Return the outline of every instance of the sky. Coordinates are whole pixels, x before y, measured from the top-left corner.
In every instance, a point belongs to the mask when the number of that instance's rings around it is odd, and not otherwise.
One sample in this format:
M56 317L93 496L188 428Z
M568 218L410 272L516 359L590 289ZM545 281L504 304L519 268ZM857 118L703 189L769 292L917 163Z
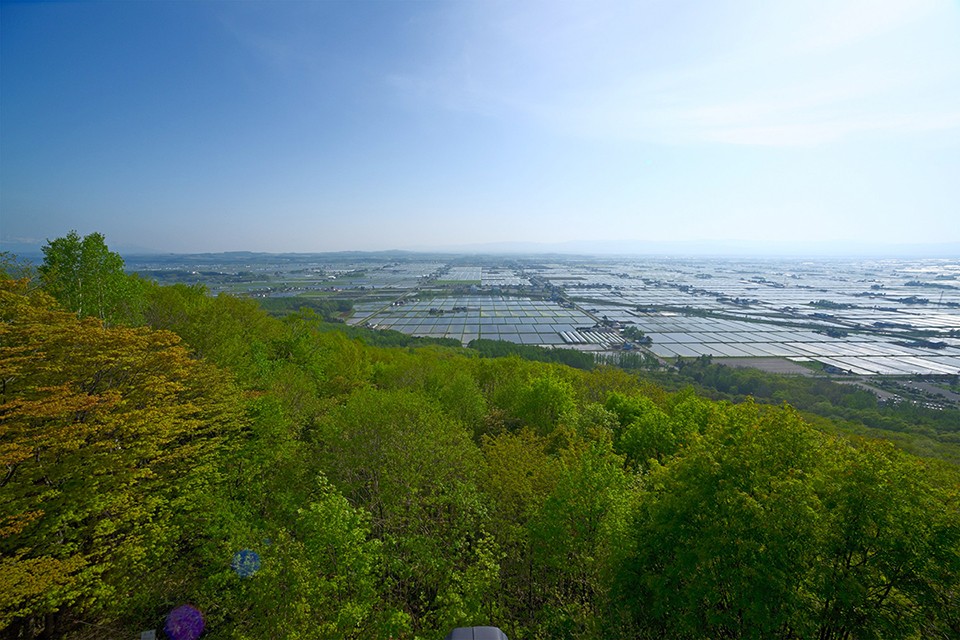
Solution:
M123 2L3 3L0 7L0 249L14 251L75 231L104 233L109 245L129 251L194 252L246 250L276 252L457 248L532 243L542 246L660 244L675 246L817 246L960 245L960 3L956 0L668 0L361 2Z

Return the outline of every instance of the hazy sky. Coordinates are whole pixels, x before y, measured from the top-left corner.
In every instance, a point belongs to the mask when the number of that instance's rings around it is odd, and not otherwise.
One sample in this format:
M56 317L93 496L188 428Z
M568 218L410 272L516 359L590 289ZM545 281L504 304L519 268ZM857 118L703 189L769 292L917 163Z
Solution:
M0 237L6 250L76 231L105 233L109 245L169 251L310 251L433 247L503 241L638 240L850 241L880 243L960 241L960 3L955 0L704 0L541 2L462 0L447 2L117 2L2 5L0 44Z

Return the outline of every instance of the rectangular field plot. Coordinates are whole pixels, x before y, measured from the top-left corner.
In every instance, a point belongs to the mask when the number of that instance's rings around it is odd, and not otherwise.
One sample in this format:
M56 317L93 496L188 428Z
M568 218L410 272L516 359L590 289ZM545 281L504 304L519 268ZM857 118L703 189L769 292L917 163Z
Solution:
M687 345L679 344L670 344L670 349L677 355L685 357L697 357L703 354Z
M489 339L500 339L527 344L563 344L559 331L572 331L579 326L591 326L595 323L591 317L575 309L566 308L552 302L494 296L461 296L457 297L425 299L399 306L366 303L356 305L351 324L366 323L370 326L390 328L414 335L425 335L457 338L467 342L478 337ZM457 277L468 277L473 274L458 270Z

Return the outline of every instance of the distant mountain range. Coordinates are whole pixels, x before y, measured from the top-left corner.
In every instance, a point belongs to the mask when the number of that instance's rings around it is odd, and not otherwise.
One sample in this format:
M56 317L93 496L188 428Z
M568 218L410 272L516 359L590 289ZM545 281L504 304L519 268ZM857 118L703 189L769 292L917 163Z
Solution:
M314 253L356 255L373 253L402 255L414 253L473 254L509 254L618 255L783 257L891 257L916 258L949 258L960 257L960 242L932 243L928 244L910 243L875 244L843 241L805 242L779 241L766 242L734 240L698 241L585 240L561 242L530 242L522 241L460 244L456 245L427 245L402 249L362 251L358 250L303 252L262 252L252 251L202 252L206 254L239 256L244 255L277 255L281 253ZM28 259L42 258L41 243L0 240L0 251L6 251ZM125 256L173 255L182 254L201 255L197 252L179 252L157 251L142 246L122 245L110 245L112 249Z
M810 242L766 242L731 240L727 241L659 241L609 240L605 241L572 241L556 243L512 242L484 243L427 247L419 247L420 251L464 253L543 254L547 253L601 255L711 256L804 257L877 257L943 258L960 257L960 242L950 242L931 244L872 244L840 241Z

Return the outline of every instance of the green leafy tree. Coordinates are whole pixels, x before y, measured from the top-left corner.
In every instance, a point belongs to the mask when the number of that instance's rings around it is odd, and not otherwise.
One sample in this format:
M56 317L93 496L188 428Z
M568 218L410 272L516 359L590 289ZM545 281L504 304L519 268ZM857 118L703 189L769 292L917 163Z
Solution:
M157 329L165 329L177 333L190 348L196 357L206 359L233 372L244 385L254 385L259 371L256 356L258 348L263 353L264 345L284 336L282 322L270 317L252 300L226 295L211 297L203 286L178 285L155 287L148 292L144 314L147 324Z
M626 517L625 503L629 481L623 467L623 459L611 451L609 443L579 443L560 453L561 473L555 488L528 524L530 535L537 597L529 604L537 610L537 625L551 637L596 637L601 626L607 589L605 578L611 530L622 528L615 521Z
M676 451L678 445L677 438L673 431L673 422L663 410L647 398L640 397L636 399L637 412L630 423L624 427L617 442L617 450L627 455L629 462L645 467L649 460L662 460Z
M841 638L954 637L960 629L960 521L956 481L944 488L938 487L925 463L894 448L890 443L876 442L854 448L844 445L833 448L825 462L826 472L819 487L824 508L821 558L816 567L813 582L818 596L817 609L818 637L831 640Z
M115 323L131 316L130 299L135 296L137 286L124 274L124 261L120 255L109 250L101 233L92 233L82 238L72 230L67 236L50 241L43 247L44 261L38 270L43 284L47 291L67 309L74 312L80 317L96 317L106 322Z
M536 580L528 523L539 511L556 486L562 469L559 461L547 452L548 441L536 435L527 427L515 433L502 433L494 437L486 436L483 440L483 450L486 461L482 483L491 518L491 528L503 552L502 577L498 598L505 613L505 622L509 619L509 636L516 636L535 619L542 586Z
M626 609L632 612L638 634L671 638L702 637L760 638L769 637L816 637L826 639L910 637L949 637L957 631L957 587L960 574L960 521L957 510L956 475L941 479L929 473L924 464L886 444L866 444L856 447L845 441L829 439L810 428L789 408L765 409L749 403L717 410L703 435L694 436L685 450L649 473L633 527L633 549L623 557L618 587Z
M543 436L552 432L562 420L572 421L575 417L576 407L574 390L570 382L555 375L549 369L545 374L537 376L525 385L514 408L514 413L521 424L529 426Z
M808 636L811 608L807 570L814 557L818 535L820 504L811 480L821 446L819 438L792 412L784 410L765 412L750 404L731 408L703 438L697 438L685 453L652 470L636 517L633 553L621 563L621 592L641 631L652 636L673 638L702 637L750 638Z
M384 608L378 593L377 572L381 562L381 541L370 538L370 516L366 511L354 507L321 475L313 488L300 487L302 495L309 496L309 502L296 509L287 525L271 531L267 542L258 543L262 569L248 577L240 577L225 569L215 591L207 595L213 605L224 606L224 590L234 596L229 599L232 637L240 638L337 639L399 636L408 631L409 619L398 611Z
M320 461L330 479L352 503L370 512L372 534L383 542L387 560L384 579L391 601L406 607L413 620L415 629L428 628L451 619L447 604L466 611L482 610L481 604L462 605L458 599L469 597L467 592L454 599L451 584L473 563L489 563L496 553L479 553L475 546L485 539L486 509L476 484L484 461L464 426L445 415L422 392L384 391L362 387L323 420L315 435L321 448ZM474 590L472 598L486 596Z

